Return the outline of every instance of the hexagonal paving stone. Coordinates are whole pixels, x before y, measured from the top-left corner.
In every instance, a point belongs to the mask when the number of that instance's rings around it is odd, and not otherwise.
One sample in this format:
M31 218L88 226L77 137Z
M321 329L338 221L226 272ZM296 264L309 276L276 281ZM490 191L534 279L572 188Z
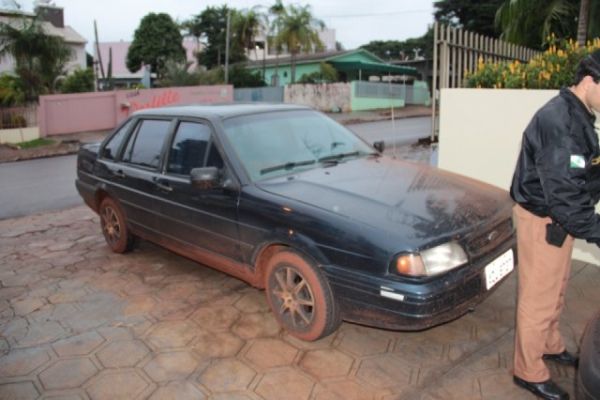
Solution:
M172 382L165 386L158 388L148 400L200 400L206 399L206 395L191 383L189 382Z
M339 348L358 356L365 356L385 353L387 351L390 341L391 341L384 331L360 327L353 327L351 328L345 329L339 334L340 341Z
M196 310L196 306L195 306L184 301L159 301L150 314L160 321L171 321L182 320L186 319Z
M90 360L86 358L81 359L59 360L53 364L39 375L40 380L46 389L63 389L76 388L81 385L98 372L98 370Z
M110 343L96 354L103 366L110 368L114 368L133 367L145 357L150 351L142 341L138 340L123 340L119 341L115 341Z
M198 327L191 322L185 321L174 321L170 322L162 322L155 325L148 335L148 339L150 343L158 348L173 348L187 346L197 335L198 331Z
M205 386L210 390L216 392L243 390L248 386L256 374L254 370L239 360L233 359L224 359L217 361L208 367L199 377L199 382Z
M129 297L126 300L126 304L123 310L123 315L131 315L146 314L152 311L156 305L156 301L148 295L137 295L139 296Z
M245 313L264 312L269 310L269 306L266 300L266 297L264 292L253 289L245 292L243 295L234 305L237 309Z
M32 382L20 382L14 383L0 384L0 394L2 399L7 399L24 400L35 399L39 398L39 394Z
M263 313L243 314L237 322L233 325L232 331L243 339L252 339L260 337L276 336L280 330L280 328L274 316L269 312L267 313Z
M192 346L192 349L203 358L220 358L234 356L240 351L244 344L244 341L238 337L228 332L224 332L216 334L207 332L201 332L198 338Z
M307 352L302 360L300 364L302 368L318 379L323 379L328 378L345 376L350 370L354 360L345 354L337 350L331 349L327 349L325 350L316 350Z
M104 342L104 339L96 332L92 331L75 336L56 342L52 346L60 357L65 357L82 355L86 355L90 353Z
M345 379L340 381L336 380L327 382L316 389L316 400L356 400L379 399L383 393L389 393L389 391L379 391L382 393L377 393L377 391L371 388L365 388L365 385L359 384L356 380L350 379Z
M291 400L305 400L309 398L314 382L295 369L285 368L286 369L275 370L265 374L260 381L256 389L256 393L268 400L278 400L282 399Z
M273 367L289 365L293 363L294 359L298 352L297 349L279 339L258 339L252 343L245 355L249 362L258 367L265 369Z
M31 348L29 349L20 349L11 351L10 353L0 358L0 377L14 377L27 375L50 360L50 357L44 348Z
M126 400L135 398L143 392L149 384L146 380L141 377L135 369L129 370L120 370L113 372L103 372L90 381L86 390L92 400L114 400L121 399Z
M195 370L198 365L198 359L197 361L189 351L182 351L180 352L173 352L158 354L144 367L144 371L156 382L176 380L183 380Z
M219 332L228 330L231 325L239 318L240 312L233 307L227 306L221 307L206 307L198 308L194 313L191 318L204 329L213 332Z
M377 388L387 388L397 386L408 385L411 381L411 367L404 361L391 355L383 355L367 359L362 361L357 372L357 377Z

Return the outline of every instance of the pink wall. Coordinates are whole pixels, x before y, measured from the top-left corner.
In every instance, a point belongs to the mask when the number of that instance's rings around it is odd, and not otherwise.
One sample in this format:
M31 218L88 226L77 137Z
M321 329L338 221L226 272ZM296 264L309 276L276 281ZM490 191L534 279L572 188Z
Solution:
M134 112L138 110L178 104L205 104L229 102L233 102L233 86L221 85L219 86L203 86L157 89L130 90L106 92L101 92L61 95L40 96L40 105L38 111L38 120L41 136L47 136L112 129Z

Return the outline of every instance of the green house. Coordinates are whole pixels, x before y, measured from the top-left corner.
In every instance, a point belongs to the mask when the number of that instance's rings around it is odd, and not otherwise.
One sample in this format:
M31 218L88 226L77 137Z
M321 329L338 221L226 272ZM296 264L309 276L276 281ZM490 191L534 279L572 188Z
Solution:
M411 78L421 78L416 68L389 64L375 55L364 49L310 54L296 56L296 63L295 82L299 81L303 75L308 75L321 71L321 63L327 63L331 65L337 70L340 81L348 82L355 81L366 81L372 76L400 75ZM266 85L274 86L284 86L292 83L291 78L291 56L273 58L272 56L268 59L249 62L246 67L254 72L264 73Z

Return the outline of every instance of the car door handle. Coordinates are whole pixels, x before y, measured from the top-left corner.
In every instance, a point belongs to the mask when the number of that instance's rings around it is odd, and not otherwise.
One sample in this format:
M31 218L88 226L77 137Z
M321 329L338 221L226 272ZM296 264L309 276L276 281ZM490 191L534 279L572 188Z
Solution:
M115 171L115 176L119 177L120 178L125 178L126 176L122 169L121 171L120 169Z
M155 182L156 187L160 190L168 193L172 191L173 189L172 187L167 184L164 184L160 182L156 181Z

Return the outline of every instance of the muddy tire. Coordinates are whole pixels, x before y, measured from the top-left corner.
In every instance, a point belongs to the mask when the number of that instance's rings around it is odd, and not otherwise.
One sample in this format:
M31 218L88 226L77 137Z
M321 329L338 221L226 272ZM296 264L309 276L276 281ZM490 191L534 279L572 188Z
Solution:
M116 253L124 253L132 250L134 243L134 238L129 231L124 214L120 207L113 199L107 197L102 200L99 209L99 213L102 231L102 232L107 243L111 250Z
M339 311L328 282L320 270L312 263L293 250L282 250L272 256L267 265L265 285L268 303L278 322L293 336L306 341L313 341L329 335L337 329L341 322Z

